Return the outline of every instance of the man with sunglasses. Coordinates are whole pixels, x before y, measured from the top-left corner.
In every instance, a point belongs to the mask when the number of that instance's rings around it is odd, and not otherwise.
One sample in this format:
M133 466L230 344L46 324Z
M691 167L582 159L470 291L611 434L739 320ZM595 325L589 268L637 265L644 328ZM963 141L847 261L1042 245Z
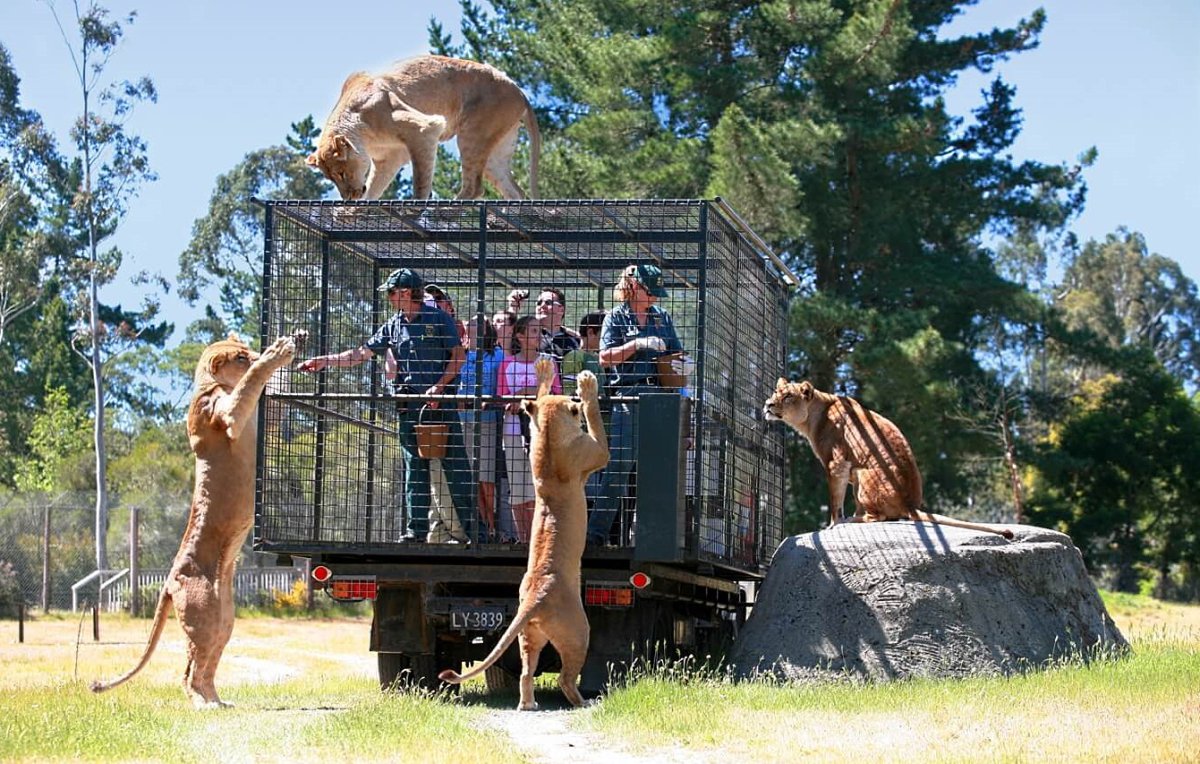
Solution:
M445 312L424 302L424 283L419 274L406 267L391 272L380 287L395 313L360 346L340 353L314 357L300 363L296 368L306 372L319 372L326 368L355 366L378 355L387 358L386 367L394 393L437 396L455 394L459 371L465 359L465 349L460 341L455 320ZM431 497L430 463L418 455L415 425L444 422L450 428L446 454L443 460L454 505L463 519L477 517L474 488L457 412L435 400L428 401L429 412L421 419L422 401L405 399L397 405L397 423L405 473L405 500L408 510L408 525L401 542L423 543L429 530L429 512ZM475 519L477 541L483 529L482 523Z
M554 356L560 363L564 355L581 347L581 338L577 333L565 325L566 301L564 291L548 286L540 292L535 305L535 315L542 327L542 338L539 350Z
M582 337L563 323L566 313L566 303L565 292L552 286L541 289L535 304L535 315L542 327L542 338L538 351L553 356L559 364L561 375L561 361L568 353L581 347ZM516 289L507 296L509 311L519 314L523 303L529 296L528 290Z

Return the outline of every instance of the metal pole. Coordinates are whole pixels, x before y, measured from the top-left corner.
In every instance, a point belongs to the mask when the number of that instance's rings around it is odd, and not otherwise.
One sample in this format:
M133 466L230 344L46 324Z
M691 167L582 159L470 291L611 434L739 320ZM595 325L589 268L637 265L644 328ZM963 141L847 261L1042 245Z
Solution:
M47 505L44 510L42 548L42 573L41 606L43 613L48 613L50 605L50 551L51 507Z
M100 641L99 616L99 604L93 606L92 610L93 620L93 639L96 643Z
M305 558L304 565L304 576L306 596L306 611L311 612L314 606L314 595L311 575L312 563L311 558Z
M140 511L139 507L133 506L130 513L130 603L130 612L133 617L139 616L140 612L139 579L140 568L139 553L139 517Z

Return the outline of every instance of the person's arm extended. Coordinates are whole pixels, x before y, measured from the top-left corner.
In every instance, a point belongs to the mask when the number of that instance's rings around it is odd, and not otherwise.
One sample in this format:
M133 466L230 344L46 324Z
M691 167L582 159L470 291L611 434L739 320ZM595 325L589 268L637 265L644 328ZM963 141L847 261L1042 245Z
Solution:
M373 357L374 353L364 345L338 353L314 357L301 362L297 367L300 371L311 372L318 372L327 367L348 367L355 366Z

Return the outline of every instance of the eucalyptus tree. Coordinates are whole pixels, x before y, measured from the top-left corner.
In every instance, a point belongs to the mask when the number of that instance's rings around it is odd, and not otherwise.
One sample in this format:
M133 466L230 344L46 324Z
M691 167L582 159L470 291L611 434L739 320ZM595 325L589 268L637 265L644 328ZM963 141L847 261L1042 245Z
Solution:
M242 161L228 172L217 177L207 212L193 224L191 240L179 259L179 294L191 304L197 303L213 286L217 289L220 314L208 308L205 318L195 323L189 330L190 339L196 342L207 342L222 337L229 328L253 337L258 331L264 226L263 209L254 199L290 199L321 198L333 186L305 164L305 157L314 149L317 132L312 116L293 124L284 144L251 151Z
M73 13L64 19L50 0L45 0L71 59L82 109L69 134L77 155L70 168L70 180L75 181L67 208L59 210L61 227L78 247L67 253L66 270L88 286L76 296L85 320L76 326L74 344L91 369L94 400L94 439L96 466L96 567L106 570L108 512L105 381L104 373L105 347L119 350L139 340L157 308L150 304L140 317L103 307L99 301L100 288L114 278L122 256L114 247L102 252L101 244L112 235L141 185L156 178L149 165L145 142L126 129L126 123L138 103L156 101L157 95L152 81L144 77L136 81L108 81L105 72L124 35L124 24L133 24L136 15L132 12L122 20L112 20L107 9L94 3L73 5ZM166 325L149 326L160 342L170 332Z
M1088 330L1113 348L1129 345L1148 348L1164 368L1193 391L1200 382L1200 302L1196 284L1185 275L1176 261L1149 251L1145 238L1139 233L1120 228L1102 241L1088 241L1068 263L1056 303L1072 328Z

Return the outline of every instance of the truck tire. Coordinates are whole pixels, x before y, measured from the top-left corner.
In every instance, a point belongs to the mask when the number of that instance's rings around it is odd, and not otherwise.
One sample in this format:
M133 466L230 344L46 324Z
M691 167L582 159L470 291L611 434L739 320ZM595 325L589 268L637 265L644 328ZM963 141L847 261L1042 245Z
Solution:
M377 656L380 687L384 690L421 688L432 690L444 685L437 677L439 669L434 655L414 655L379 652Z

